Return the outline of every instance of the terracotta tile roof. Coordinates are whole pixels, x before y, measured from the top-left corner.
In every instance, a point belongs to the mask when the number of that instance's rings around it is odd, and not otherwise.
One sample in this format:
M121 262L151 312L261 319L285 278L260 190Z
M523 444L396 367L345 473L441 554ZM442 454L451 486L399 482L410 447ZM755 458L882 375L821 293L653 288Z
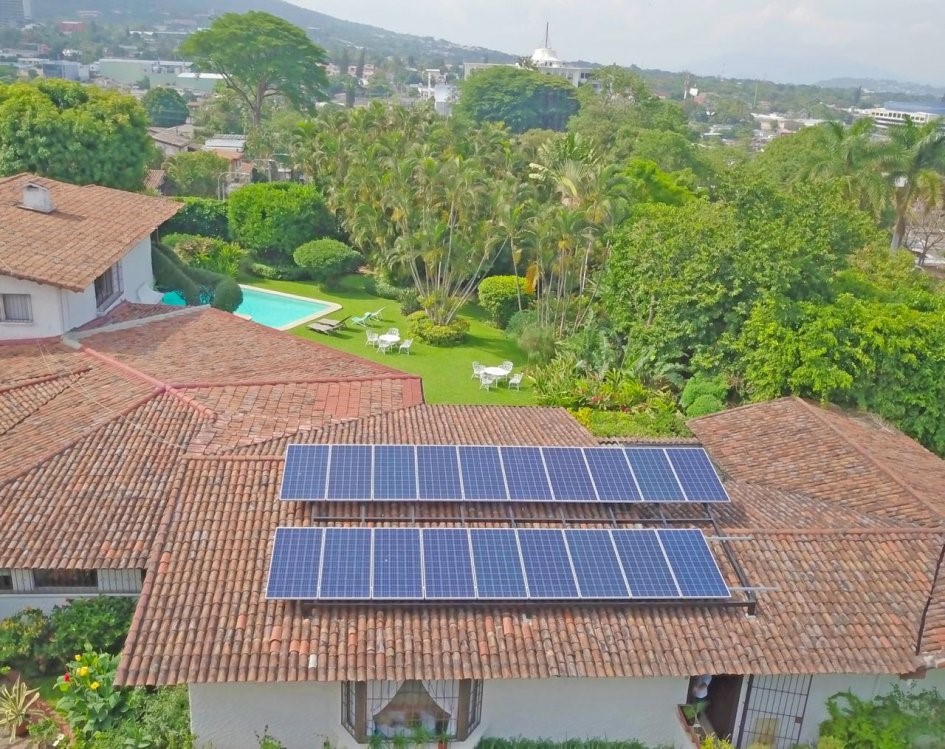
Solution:
M733 409L690 421L689 426L724 470L737 479L803 493L850 507L880 518L939 525L945 517L945 463L904 435L878 422L859 418L838 410L822 408L797 398L782 399Z
M25 174L0 179L0 274L29 280L78 292L83 291L103 272L179 210L182 204L169 200L92 185L78 186ZM48 214L20 207L23 189L28 184L36 184L49 190L55 210Z
M934 667L945 668L945 571L942 564L945 560L941 557L936 582L928 601L928 607L922 632L921 651L926 654L926 663ZM945 547L943 547L943 557L945 557Z
M193 309L162 304L141 304L122 301L102 316L96 318L77 329L77 331L86 331L100 328L115 324L147 319L156 316L174 314L180 315L194 312Z
M182 149L190 146L194 143L191 138L179 133L173 128L166 128L150 127L148 129L151 139L158 143L169 145Z
M165 170L157 169L149 169L144 184L144 188L149 190L158 191L164 185L166 174Z

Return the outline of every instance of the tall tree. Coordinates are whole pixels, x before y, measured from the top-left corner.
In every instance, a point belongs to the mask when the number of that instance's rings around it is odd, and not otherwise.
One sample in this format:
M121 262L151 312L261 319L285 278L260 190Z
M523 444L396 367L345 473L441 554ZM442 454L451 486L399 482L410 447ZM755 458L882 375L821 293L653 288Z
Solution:
M251 11L244 14L227 13L215 19L209 28L197 32L185 39L179 47L181 55L192 58L196 70L219 73L223 76L226 85L246 103L253 128L259 126L266 99L282 95L301 111L312 111L317 100L325 99L328 82L324 67L326 57L323 49L311 42L303 30L273 15L259 11Z
M168 158L164 165L170 185L170 192L176 195L211 198L217 197L221 176L227 173L229 165L227 160L211 151L180 152Z
M140 190L154 148L147 133L148 121L145 111L133 97L63 80L44 79L35 83L0 84L0 175L28 171L52 178L80 184L91 183L129 190Z
M151 124L157 127L171 127L184 124L189 116L189 110L186 102L181 94L172 88L164 87L156 87L148 91L142 98L141 102L147 113Z

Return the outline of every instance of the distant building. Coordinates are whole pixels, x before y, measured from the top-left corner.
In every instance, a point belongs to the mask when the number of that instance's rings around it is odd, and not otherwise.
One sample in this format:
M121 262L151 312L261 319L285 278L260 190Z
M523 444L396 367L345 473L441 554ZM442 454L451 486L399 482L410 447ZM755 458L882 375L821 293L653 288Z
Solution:
M86 25L84 21L79 21L66 20L62 21L59 21L56 26L58 31L64 34L80 33L86 30Z
M861 110L856 110L858 115L872 118L880 127L887 127L891 125L902 124L907 118L919 125L924 124L932 120L945 118L945 105L914 102L903 102L891 101L885 103L883 107Z
M530 57L530 63L532 67L542 73L563 78L569 81L572 85L579 86L588 82L594 69L587 67L569 64L559 59L555 50L550 47L550 40L547 27L543 46L536 49ZM499 66L517 66L514 64L464 62L464 78L468 79L471 74L482 69Z
M44 78L53 78L74 81L89 80L89 75L88 68L75 61L61 60L43 61L41 70Z
M193 151L197 149L192 140L178 128L165 128L149 127L148 129L150 138L157 148L166 156L171 156L184 151Z
M21 28L31 16L28 0L0 0L0 27L6 27Z

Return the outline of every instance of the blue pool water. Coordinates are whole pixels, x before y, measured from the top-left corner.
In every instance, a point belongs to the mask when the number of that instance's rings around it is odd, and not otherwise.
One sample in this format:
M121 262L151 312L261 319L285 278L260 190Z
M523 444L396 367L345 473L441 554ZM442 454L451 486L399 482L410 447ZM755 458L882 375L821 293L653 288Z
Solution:
M265 326L280 329L290 328L327 310L329 305L321 302L273 293L247 286L241 286L244 299L235 312L248 316L254 321ZM175 292L169 292L163 296L163 303L178 306L185 306L185 300Z

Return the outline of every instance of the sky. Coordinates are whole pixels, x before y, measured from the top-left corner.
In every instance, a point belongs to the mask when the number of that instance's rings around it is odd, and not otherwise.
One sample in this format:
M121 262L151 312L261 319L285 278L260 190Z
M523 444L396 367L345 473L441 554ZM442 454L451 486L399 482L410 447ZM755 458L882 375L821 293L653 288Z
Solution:
M291 0L296 4L347 20L366 23L399 32L443 38L456 43L487 47L515 54L528 54L542 43L546 21L550 23L552 46L562 59L609 63L732 77L750 77L789 82L809 82L836 77L884 77L945 87L945 0L432 0L428 2L377 0Z

